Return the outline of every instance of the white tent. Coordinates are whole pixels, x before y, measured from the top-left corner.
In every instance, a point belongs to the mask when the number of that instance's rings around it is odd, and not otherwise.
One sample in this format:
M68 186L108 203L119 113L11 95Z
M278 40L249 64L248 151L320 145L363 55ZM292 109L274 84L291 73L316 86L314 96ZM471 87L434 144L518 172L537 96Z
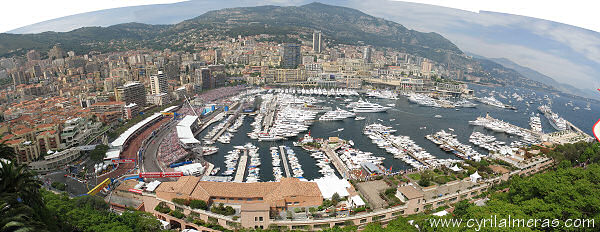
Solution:
M455 164L454 166L450 168L452 171L457 172L464 170L463 169L459 167Z
M347 190L351 185L347 180L343 179L339 179L334 176L326 176L321 178L312 180L317 183L322 195L326 199L331 199L334 193L338 193L339 197L345 197L350 195Z
M355 207L359 207L367 205L365 203L359 195L356 195L350 198L350 204Z
M470 178L473 183L476 183L478 179L482 178L481 177L478 173L477 170L476 172L470 175Z
M449 213L445 210L444 210L431 214L435 216L441 216L439 217L447 215Z

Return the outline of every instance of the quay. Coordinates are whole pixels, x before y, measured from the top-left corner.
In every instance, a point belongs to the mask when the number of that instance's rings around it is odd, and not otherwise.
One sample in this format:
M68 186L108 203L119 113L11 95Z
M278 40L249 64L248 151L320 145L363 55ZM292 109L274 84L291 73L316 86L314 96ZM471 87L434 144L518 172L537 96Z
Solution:
M279 146L280 150L281 159L282 159L284 167L284 172L285 170L286 177L291 177L291 176L287 159L285 152L284 146Z
M239 116L240 115L236 113L229 122L227 122L223 128L210 140L214 143L230 126L231 126Z
M246 165L248 158L248 150L244 150L244 154L240 157L238 165L236 174L234 179L233 182L242 183L245 175Z
M519 130L524 131L533 135L537 136L537 138L541 138L543 134L543 133L536 132L532 130L526 128L522 128L518 126L512 124L498 119L492 117L487 114L485 118L492 121L496 122L500 122L508 124L510 127L515 128Z
M210 163L208 163L207 166L206 170L203 175L204 176L210 176L211 173L214 168L214 164Z
M322 143L321 146L321 150L327 155L334 165L334 166L343 178L350 178L349 171L348 167L347 167L335 152L331 149L327 143Z
M377 133L383 138L387 140L389 142L395 147L403 151L407 151L405 152L411 156L411 157L429 168L433 167L429 164L429 163L418 157L412 152L397 144L394 141L390 140L388 136L386 135L381 134L380 132L375 132Z

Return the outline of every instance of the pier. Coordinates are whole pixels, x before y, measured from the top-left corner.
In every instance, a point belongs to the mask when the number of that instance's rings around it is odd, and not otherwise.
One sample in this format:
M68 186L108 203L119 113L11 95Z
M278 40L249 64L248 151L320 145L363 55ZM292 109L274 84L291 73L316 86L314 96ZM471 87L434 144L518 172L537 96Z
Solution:
M239 183L243 182L244 177L245 175L246 165L248 158L248 150L244 150L244 154L240 157L236 173L233 182L237 182Z
M348 167L347 167L335 152L331 149L327 143L322 143L321 146L321 150L327 155L334 165L334 166L343 178L350 178L349 171Z
M388 138L389 137L381 134L382 133L376 132L377 133L383 138L385 139L392 144L396 148L406 152L408 154L414 159L421 163L429 168L433 167L429 164L429 163L418 157L412 152L409 150L397 144L393 141Z
M282 159L284 167L284 172L285 170L286 177L291 177L291 176L287 159L285 152L284 146L279 146L280 150L281 159Z
M205 172L204 172L203 176L210 176L211 173L214 168L214 164L210 163L207 163L207 167Z
M510 127L515 128L519 130L524 131L530 134L537 136L537 138L541 138L543 134L529 129L523 128L520 127L504 121L497 119L496 119L492 117L487 114L485 118L492 121L505 123L510 126Z
M228 122L225 125L211 140L213 143L229 128L235 121L239 115L237 114L235 114L233 118Z

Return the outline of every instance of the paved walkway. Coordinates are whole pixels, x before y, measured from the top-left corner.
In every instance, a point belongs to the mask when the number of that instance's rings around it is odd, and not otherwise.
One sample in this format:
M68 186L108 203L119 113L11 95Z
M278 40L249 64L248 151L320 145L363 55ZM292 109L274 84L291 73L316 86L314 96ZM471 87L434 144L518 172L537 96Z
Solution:
M248 158L248 154L247 156L248 151L246 150L244 150L244 154L240 157L238 165L236 174L234 179L233 182L237 182L239 183L243 182L244 177L245 175L246 165Z
M286 174L286 177L291 177L287 160L287 155L286 157L284 146L279 146L280 150L280 154L283 162L285 174Z

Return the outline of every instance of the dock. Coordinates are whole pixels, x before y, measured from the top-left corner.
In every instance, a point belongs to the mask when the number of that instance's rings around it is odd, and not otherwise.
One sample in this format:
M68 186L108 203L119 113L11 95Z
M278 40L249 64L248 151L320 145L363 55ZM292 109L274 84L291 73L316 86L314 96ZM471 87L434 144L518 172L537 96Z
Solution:
M387 136L380 134L382 133L376 132L379 134L386 140L392 144L396 148L404 151L405 150L407 154L411 156L411 157L429 168L431 168L431 165L427 162L426 162L422 159L418 157L412 152L397 144L393 141L389 139L388 138Z
M280 150L280 155L283 162L284 167L284 171L286 175L286 177L291 177L290 171L289 169L289 165L287 161L287 156L286 158L284 146L279 146Z
M334 166L343 178L350 178L349 171L348 167L347 167L339 157L326 143L322 143L321 145L321 149L329 158L332 162Z
M239 115L237 114L235 114L233 118L228 122L225 125L211 140L213 143L229 128L235 121Z
M210 163L208 163L207 166L206 170L203 175L204 176L210 176L211 173L214 168L214 164Z
M244 176L245 176L246 166L248 158L248 151L246 150L244 150L244 154L240 157L237 169L234 180L232 181L235 182L239 183L243 182Z

